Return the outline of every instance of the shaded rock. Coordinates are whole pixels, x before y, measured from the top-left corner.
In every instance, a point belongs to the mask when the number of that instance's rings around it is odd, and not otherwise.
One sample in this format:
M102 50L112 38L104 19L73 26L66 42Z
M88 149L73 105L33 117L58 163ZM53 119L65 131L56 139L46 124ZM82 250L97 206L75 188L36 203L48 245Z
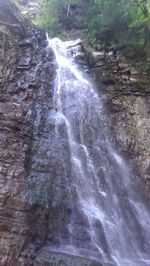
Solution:
M34 118L36 114L35 106L38 92L41 87L45 90L47 84L49 92L52 79L53 81L54 71L52 65L47 66L47 62L51 61L52 54L45 53L45 34L34 26L29 23L26 19L22 18L15 7L8 1L0 1L0 34L1 38L0 57L0 148L0 186L1 190L0 203L0 265L25 265L24 258L21 263L20 254L25 251L25 246L29 251L32 239L36 234L40 240L36 243L42 242L45 236L47 230L45 224L46 224L47 210L39 206L38 211L28 201L26 197L27 191L27 179L31 155L33 136L33 130ZM40 216L41 215L40 221L35 228L33 220ZM35 252L29 252L29 261L28 266L33 258L30 254ZM47 76L44 74L47 67ZM33 249L35 249L35 244L32 245ZM41 234L39 234L39 229L40 226Z
M47 248L47 250L45 249L46 250L42 250L41 254L39 251L39 254L36 259L34 265L37 266L78 266L102 266L102 264L98 262L91 259L88 259L81 256L73 256L61 253L50 252ZM107 264L107 266L111 266L111 264Z
M108 121L112 124L111 131L114 135L114 140L122 153L126 155L131 161L135 169L135 174L138 174L143 179L143 189L149 198L150 193L149 174L147 170L149 167L150 146L149 137L150 127L149 129L150 120L149 122L150 104L150 81L148 75L141 73L129 62L117 53L115 55L107 53L101 55L101 53L94 53L93 56L94 59L91 65L94 77L97 84L100 89L104 93L106 105L108 112ZM144 167L146 163L147 167Z

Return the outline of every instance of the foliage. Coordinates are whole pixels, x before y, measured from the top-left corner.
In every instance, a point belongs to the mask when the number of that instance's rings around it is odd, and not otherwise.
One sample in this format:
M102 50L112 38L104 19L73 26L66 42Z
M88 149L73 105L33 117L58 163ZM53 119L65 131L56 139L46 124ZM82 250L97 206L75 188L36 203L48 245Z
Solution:
M149 54L150 46L150 0L60 0L41 0L41 5L43 9L43 16L39 19L39 23L48 31L53 35L63 34L67 31L73 29L78 29L86 31L87 37L90 42L93 43L100 41L108 47L117 46L115 47L128 46L133 47L133 50L138 51L142 49Z

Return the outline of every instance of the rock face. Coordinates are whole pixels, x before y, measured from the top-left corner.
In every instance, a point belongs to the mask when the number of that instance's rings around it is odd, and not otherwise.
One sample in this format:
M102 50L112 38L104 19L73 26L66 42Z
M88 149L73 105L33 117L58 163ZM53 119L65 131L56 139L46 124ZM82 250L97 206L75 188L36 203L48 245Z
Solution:
M30 262L23 262L28 259L26 253L22 254L22 260L20 254L25 248L27 243L32 242L35 235L40 239L38 244L42 242L45 236L44 230L46 213L42 207L35 206L32 212L33 204L28 202L27 195L28 187L27 178L30 165L33 139L34 121L36 111L36 107L40 97L41 105L45 98L46 88L48 94L52 94L52 82L54 75L53 65L46 63L52 61L53 54L47 54L45 48L45 35L40 31L21 17L18 13L17 9L7 1L0 1L0 93L0 177L0 187L1 191L0 200L0 212L1 216L0 223L0 265L30 265ZM33 257L34 249L32 244L27 253L29 257ZM33 220L38 218L39 214L41 217L35 226ZM43 96L40 96L40 90L43 90ZM40 225L40 233L37 228Z
M23 15L30 17L31 20L35 23L36 23L36 19L38 15L40 15L42 11L41 10L40 4L40 0L21 0L20 3L20 10Z
M68 144L66 140L66 136L63 123L60 122L61 137L58 149L55 142L55 120L49 119L53 101L53 89L55 74L55 62L53 52L46 50L46 38L45 34L20 16L17 9L7 1L0 0L0 107L0 189L1 193L0 198L0 266L23 266L36 265L40 266L53 265L73 266L78 265L100 266L100 263L88 258L88 260L75 256L71 256L59 253L51 252L43 247L47 242L58 244L60 240L55 238L57 231L61 232L61 236L67 241L67 234L66 226L70 212L69 202L67 198L68 190L63 181L59 179L60 173L67 171L66 176L69 176L69 169L64 166L70 155L66 152ZM60 159L59 152L60 146L64 152L63 156ZM79 213L78 220L79 227L83 219ZM60 185L62 194L58 194ZM53 177L58 177L55 181Z
M150 129L150 81L146 73L140 73L133 65L118 54L114 56L113 52L107 53L103 52L93 53L93 58L89 60L97 85L103 90L103 96L105 100L108 117L108 121L111 126L111 133L113 139L120 151L127 159L134 168L136 174L143 179L143 189L146 196L150 197L150 141L149 137Z
M58 161L59 150L54 143L55 127L55 121L48 119L52 108L53 85L55 76L55 60L52 52L46 50L46 39L45 34L20 16L16 8L7 1L0 0L0 145L0 228L0 266L28 266L32 265L39 266L101 266L98 262L60 253L52 252L43 247L48 242L58 244L59 240L54 237L58 231L62 231L62 237L67 240L67 231L65 226L71 210L67 198L68 191L63 180L54 180L53 170L59 176L65 169L64 165L70 155L66 152L68 143L65 139L64 125L60 123L61 137L59 144L65 150L62 158ZM123 154L127 155L139 175L144 178L145 189L148 195L150 177L149 173L150 165L150 142L148 135L150 130L149 115L150 96L149 83L139 77L135 69L128 64L122 63L123 59L115 58L112 54L95 54L88 62L95 76L96 82L103 88L104 96L109 115L108 119L113 133L113 138ZM76 59L88 72L87 63L88 58L83 48L83 53L76 53ZM84 217L79 212L77 220L79 228L83 222ZM62 195L58 195L60 185L62 189ZM68 168L66 175L70 176ZM51 151L48 150L51 144ZM61 208L62 212L58 212Z

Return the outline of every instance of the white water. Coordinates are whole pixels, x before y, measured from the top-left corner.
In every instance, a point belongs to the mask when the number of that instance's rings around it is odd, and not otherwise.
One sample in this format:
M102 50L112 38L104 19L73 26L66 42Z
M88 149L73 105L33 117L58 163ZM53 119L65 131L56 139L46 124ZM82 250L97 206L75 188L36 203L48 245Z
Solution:
M119 266L142 266L150 265L150 215L145 205L141 200L136 187L135 180L121 157L113 148L107 136L107 129L101 96L97 93L96 89L74 61L74 57L71 53L69 48L76 44L72 42L63 42L58 39L48 40L50 49L51 47L55 55L57 67L53 101L55 111L51 114L54 118L56 122L56 135L61 135L60 130L60 125L64 122L66 130L66 137L69 143L71 160L71 186L72 196L70 200L74 209L82 212L87 222L76 229L73 216L68 226L70 237L69 243L63 245L63 240L60 248L66 252L70 249L72 253L85 254L94 257L105 265L109 262ZM75 236L79 233L84 236L80 240ZM83 232L86 227L86 233Z

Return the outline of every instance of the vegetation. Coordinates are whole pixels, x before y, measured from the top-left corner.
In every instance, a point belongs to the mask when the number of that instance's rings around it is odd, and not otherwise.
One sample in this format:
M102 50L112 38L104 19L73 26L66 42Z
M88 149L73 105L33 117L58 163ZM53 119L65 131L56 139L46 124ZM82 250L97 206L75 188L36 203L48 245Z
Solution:
M150 0L60 0L41 0L41 4L43 9L43 15L39 19L40 26L42 26L53 35L62 34L71 29L79 29L86 32L89 42L94 43L101 42L107 47L114 47L118 49L125 47L128 49L128 53L133 54L133 51L140 55L145 56L148 58L150 54Z

